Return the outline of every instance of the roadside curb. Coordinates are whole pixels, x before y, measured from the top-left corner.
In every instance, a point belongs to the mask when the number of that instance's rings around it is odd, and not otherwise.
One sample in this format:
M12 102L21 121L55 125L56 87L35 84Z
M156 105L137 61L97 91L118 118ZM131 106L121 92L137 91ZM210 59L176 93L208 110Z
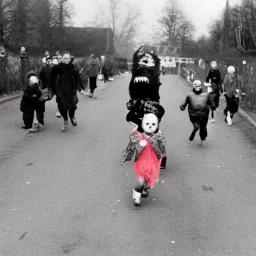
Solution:
M247 119L248 123L249 121L256 129L256 121L247 114L243 109L242 109L240 107L238 111L240 115L246 119Z
M256 121L247 114L243 109L239 108L238 111L238 113L252 125L254 126L255 129L256 127ZM186 79L186 81L190 84L192 84L192 82Z
M14 95L7 96L9 95L4 96L0 98L0 104L11 101L12 100L16 99L22 96L23 92L17 92L19 93L15 93Z

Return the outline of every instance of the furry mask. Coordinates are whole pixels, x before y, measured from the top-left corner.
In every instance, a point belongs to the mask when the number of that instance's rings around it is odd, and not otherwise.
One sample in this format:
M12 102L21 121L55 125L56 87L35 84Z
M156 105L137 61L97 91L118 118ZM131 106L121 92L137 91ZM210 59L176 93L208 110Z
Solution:
M133 57L132 78L129 87L129 91L131 99L135 100L137 99L150 100L158 102L160 98L159 93L159 88L161 84L159 79L160 73L160 60L152 47L145 45L141 47L134 53Z

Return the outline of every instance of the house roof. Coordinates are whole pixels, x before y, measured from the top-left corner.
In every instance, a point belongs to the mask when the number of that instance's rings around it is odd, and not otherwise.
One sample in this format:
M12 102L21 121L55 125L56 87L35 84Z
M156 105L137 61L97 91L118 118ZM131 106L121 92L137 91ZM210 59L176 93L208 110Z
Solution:
M87 27L83 28L79 27L65 27L65 32L67 37L66 40L66 45L67 49L71 51L72 54L76 56L80 56L89 55L90 53L94 53L94 55L98 56L106 53L109 47L110 52L111 50L111 40L112 30L108 28L99 28Z

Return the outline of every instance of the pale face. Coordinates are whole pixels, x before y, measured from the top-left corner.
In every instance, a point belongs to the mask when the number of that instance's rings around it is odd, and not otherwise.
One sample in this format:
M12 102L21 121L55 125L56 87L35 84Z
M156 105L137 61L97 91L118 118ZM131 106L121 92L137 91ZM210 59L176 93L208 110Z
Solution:
M71 59L71 58L70 54L67 54L67 53L63 55L62 58L62 62L66 64L70 64L69 63Z
M158 119L155 114L150 113L145 115L144 116L142 120L142 127L145 133L150 134L154 133L154 131L155 133L158 127Z
M38 83L38 78L35 76L31 76L29 79L29 84L32 85Z
M150 54L145 54L144 56L140 58L138 64L141 66L149 67L153 67L155 66L155 62L153 58Z
M202 89L201 84L200 82L195 82L193 83L193 87L196 91L200 91Z

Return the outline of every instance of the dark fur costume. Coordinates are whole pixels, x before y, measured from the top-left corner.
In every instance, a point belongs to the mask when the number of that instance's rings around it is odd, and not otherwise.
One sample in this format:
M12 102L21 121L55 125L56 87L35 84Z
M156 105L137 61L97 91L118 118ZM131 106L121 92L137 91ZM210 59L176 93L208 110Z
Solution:
M129 92L131 100L135 100L140 99L142 100L149 99L149 100L159 102L160 98L159 93L159 88L161 84L159 77L160 75L160 60L154 51L153 47L152 47L146 45L141 47L134 53L133 57L132 76L129 87ZM140 64L140 60L146 55L150 55L154 60L155 66L147 66L146 60ZM136 79L141 77L146 77L148 80L148 82L142 81L136 81Z
M140 127L141 123L141 120L145 114L144 110L144 106L145 102L149 101L159 103L160 98L159 93L159 88L161 84L159 77L160 77L160 60L152 47L146 45L142 46L134 53L133 58L132 77L129 86L129 93L131 98L127 104L127 109L130 110L126 117L127 122L132 122L136 124ZM163 111L164 114L164 108Z

